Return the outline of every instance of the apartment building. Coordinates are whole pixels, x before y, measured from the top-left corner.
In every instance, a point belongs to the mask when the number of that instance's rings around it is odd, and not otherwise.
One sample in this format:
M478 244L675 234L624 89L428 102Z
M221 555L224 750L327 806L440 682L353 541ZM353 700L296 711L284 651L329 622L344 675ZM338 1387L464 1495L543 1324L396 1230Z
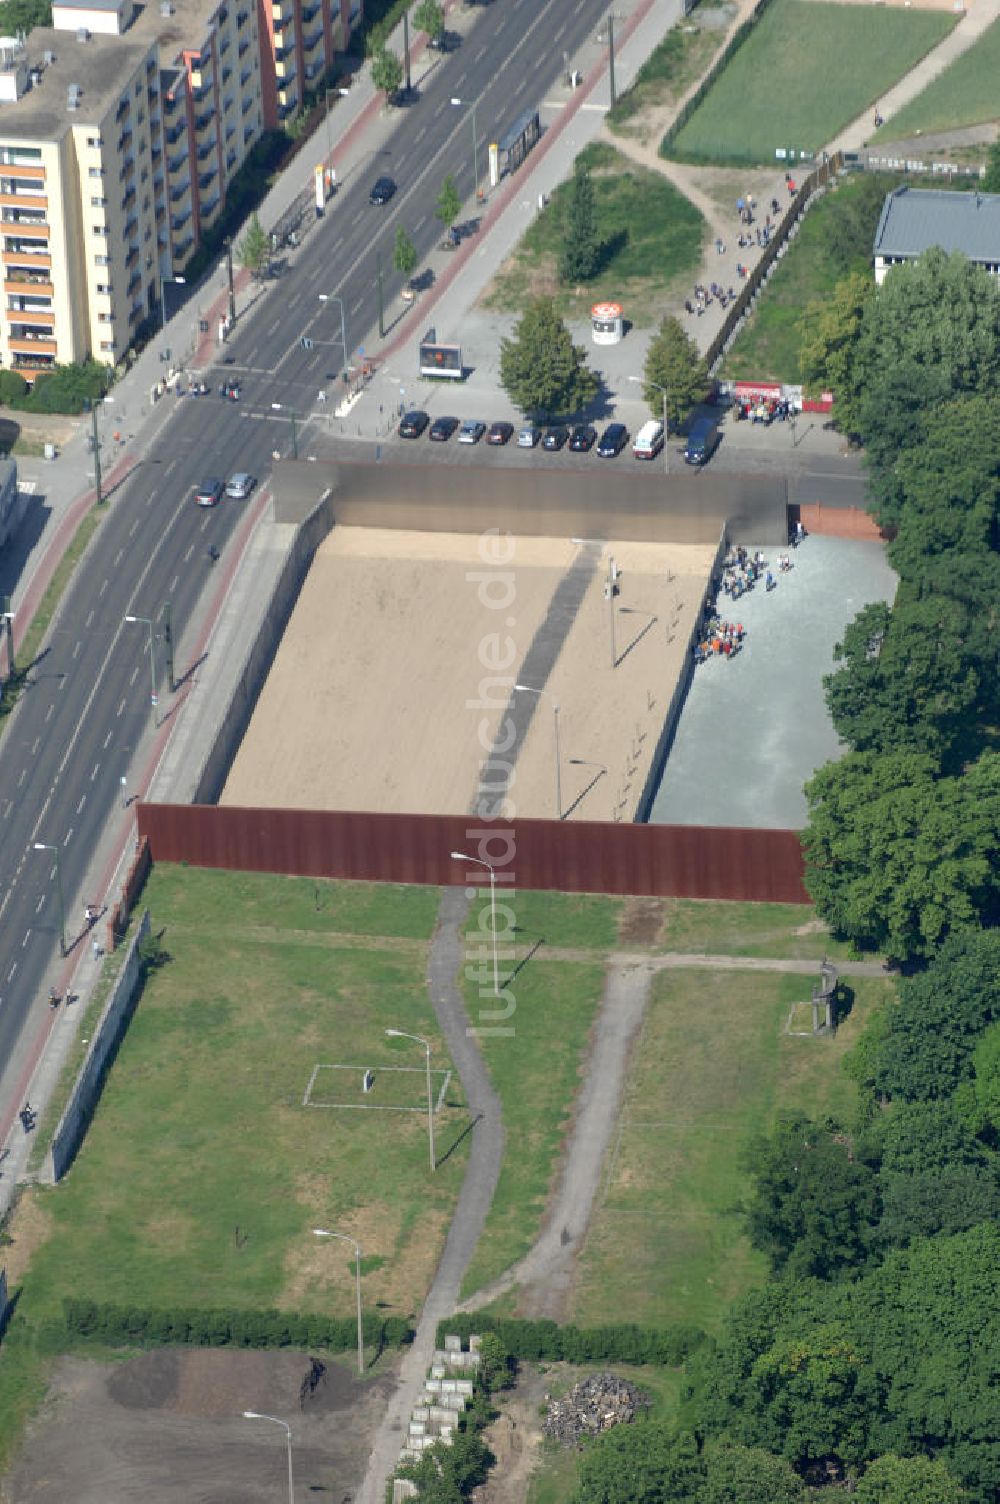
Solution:
M332 65L335 47L344 46L352 20L351 0L156 0L137 8L132 0L54 0L52 28L37 28L25 39L0 38L0 226L5 304L0 325L0 365L19 370L29 382L55 364L93 357L113 365L126 354L143 322L159 316L165 284L179 274L223 208L229 183L264 130L301 107L303 91ZM288 56L276 58L274 36L285 38ZM354 25L361 9L354 0Z

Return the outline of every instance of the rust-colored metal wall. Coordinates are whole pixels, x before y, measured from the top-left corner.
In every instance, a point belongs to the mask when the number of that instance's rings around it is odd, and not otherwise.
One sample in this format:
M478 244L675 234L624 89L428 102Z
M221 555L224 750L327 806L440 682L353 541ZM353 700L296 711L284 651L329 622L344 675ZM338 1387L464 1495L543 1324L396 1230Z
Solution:
M494 862L499 884L513 888L752 901L810 902L803 886L803 861L797 832L783 830L520 820L511 824L478 821L468 816L254 809L225 806L139 804L138 835L149 840L153 861L186 862L196 866L358 880L447 885L483 878L449 856L454 849Z

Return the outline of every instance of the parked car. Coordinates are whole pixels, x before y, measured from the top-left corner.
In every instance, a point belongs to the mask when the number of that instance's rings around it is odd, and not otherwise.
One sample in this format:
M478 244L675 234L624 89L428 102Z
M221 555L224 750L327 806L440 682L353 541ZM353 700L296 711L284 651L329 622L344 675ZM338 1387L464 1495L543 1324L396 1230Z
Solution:
M486 424L479 420L467 419L462 422L458 436L458 442L464 444L476 444L482 437L486 430Z
M446 442L459 426L459 418L451 416L442 416L435 419L430 429L429 437L431 441L440 442Z
M370 204L380 206L387 204L396 193L396 184L390 176L380 176L373 185L370 191Z
M231 498L241 500L249 496L256 485L256 478L247 472L236 472L230 478L226 486L226 495Z
M547 428L542 439L542 448L549 451L559 451L566 444L569 438L569 429L563 425L553 425Z
M202 507L212 507L218 504L221 498L223 490L222 480L214 477L210 477L202 481L195 489L194 498L196 504Z
M459 45L459 35L444 29L428 39L428 45L430 49L444 53L452 50Z
M575 452L589 452L597 438L597 431L592 425L581 424L573 427L569 440L569 449Z
M513 425L506 421L496 421L491 424L486 435L486 443L492 445L506 445L513 434Z
M429 424L429 416L424 410L412 410L405 413L399 424L398 431L400 437L414 439L419 437Z
M531 449L537 446L542 437L542 430L534 425L526 425L519 430L517 440L517 447Z
M607 426L597 445L596 451L599 457L616 457L628 442L629 436L628 430L624 424L617 422L613 422Z
M691 424L684 453L686 462L695 465L703 465L707 463L719 441L719 431L717 421L711 417L698 417Z
M650 420L645 423L636 436L633 445L633 454L637 459L653 460L664 447L664 430L662 422L655 420Z

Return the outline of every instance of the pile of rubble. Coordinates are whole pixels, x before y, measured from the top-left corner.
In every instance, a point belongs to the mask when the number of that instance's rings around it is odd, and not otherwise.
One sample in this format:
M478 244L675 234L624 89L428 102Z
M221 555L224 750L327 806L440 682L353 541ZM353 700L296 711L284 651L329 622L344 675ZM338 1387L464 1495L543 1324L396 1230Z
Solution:
M549 1401L547 1416L543 1428L545 1435L567 1446L577 1446L586 1438L607 1430L614 1426L634 1422L640 1411L649 1406L649 1397L633 1384L609 1372L604 1372L587 1378L573 1387L564 1398Z

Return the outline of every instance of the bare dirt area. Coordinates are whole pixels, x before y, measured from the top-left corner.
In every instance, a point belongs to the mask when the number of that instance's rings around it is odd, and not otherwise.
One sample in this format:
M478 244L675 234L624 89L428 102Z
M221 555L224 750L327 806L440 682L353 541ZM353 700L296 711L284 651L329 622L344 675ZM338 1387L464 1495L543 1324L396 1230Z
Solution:
M280 1417L291 1425L296 1491L347 1504L360 1484L378 1419L395 1379L389 1367L380 1378L360 1387L347 1364L329 1362L315 1390L303 1402L299 1392L311 1363L304 1353L166 1349L146 1353L117 1365L70 1357L57 1361L48 1400L33 1423L3 1489L4 1504L107 1504L108 1500L143 1499L149 1504L252 1504L285 1496L287 1461L284 1433L274 1424L243 1419L245 1409Z
M522 664L580 550L568 540L513 538L505 587L482 582L499 571L482 554L482 540L472 537L337 527L317 554L220 801L230 805L464 814L469 809ZM506 753L516 766L510 801L520 816L555 815L553 701L559 702L563 816L594 820L631 819L675 687L715 552L708 547L608 543L567 628L544 688L551 699L541 701L521 744ZM604 593L609 553L621 571L614 621L615 667L611 663L611 617ZM495 587L507 592L501 607L489 594Z

